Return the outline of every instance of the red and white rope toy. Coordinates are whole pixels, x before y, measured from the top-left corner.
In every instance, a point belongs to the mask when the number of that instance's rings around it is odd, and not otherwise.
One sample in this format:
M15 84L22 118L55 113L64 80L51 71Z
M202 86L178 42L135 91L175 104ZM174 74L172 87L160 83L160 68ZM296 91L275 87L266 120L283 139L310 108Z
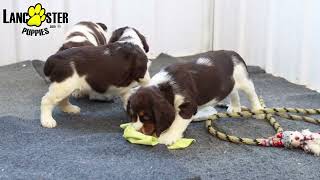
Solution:
M307 152L312 153L317 156L319 156L320 154L320 133L315 133L311 132L307 129L301 132L297 131L285 131L277 133L276 135L265 139L259 139L261 147L262 146L282 147L291 148L300 148Z

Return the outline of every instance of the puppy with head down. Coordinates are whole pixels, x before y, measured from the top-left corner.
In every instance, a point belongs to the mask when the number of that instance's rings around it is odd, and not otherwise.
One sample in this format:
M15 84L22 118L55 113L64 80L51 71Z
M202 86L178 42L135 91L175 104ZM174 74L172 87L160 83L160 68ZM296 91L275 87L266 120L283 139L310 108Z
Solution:
M69 113L80 113L80 108L69 103L69 96L73 91L78 89L82 91L92 91L107 96L119 96L126 105L129 90L138 84L143 85L149 82L148 63L149 61L145 53L149 51L148 45L144 36L134 28L128 27L123 27L113 32L108 44L100 46L92 46L76 47L60 51L48 58L44 67L44 73L51 82L48 92L43 97L41 103L41 125L48 128L54 128L57 124L52 115L52 111L55 106L59 106L62 111Z
M247 96L250 101L253 110L257 110L262 109L253 84L249 77L246 65L242 58L236 53L232 51L212 51L205 56L198 58L191 62L173 64L168 66L158 73L154 75L147 86L139 88L131 95L127 104L127 111L132 121L135 128L145 134L150 135L154 133L159 137L159 142L163 144L169 145L175 142L182 137L184 132L191 121L197 117L197 111L201 112L205 108L216 104L228 96L230 96L231 101L231 105L228 110L230 112L239 112L241 108L239 99L238 90L242 90Z

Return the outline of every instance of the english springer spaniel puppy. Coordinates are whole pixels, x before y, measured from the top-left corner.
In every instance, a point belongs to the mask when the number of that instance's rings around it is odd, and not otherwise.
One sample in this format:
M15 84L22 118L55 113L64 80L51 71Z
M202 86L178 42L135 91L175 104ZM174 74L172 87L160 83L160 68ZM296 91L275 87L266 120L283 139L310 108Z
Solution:
M106 45L107 43L107 27L105 24L101 23L97 23L86 21L81 21L73 26L66 34L66 37L63 44L60 48L59 51L75 47L88 46L95 46Z
M128 97L128 93L130 89L138 84L142 85L147 84L150 78L148 71L148 59L145 53L148 52L149 48L144 36L139 33L136 29L130 27L126 27L115 30L108 44L101 46L88 46L72 48L61 51L49 57L46 62L44 68L44 74L50 79L51 83L48 91L41 101L41 123L43 127L52 128L58 125L52 116L52 110L57 104L63 112L72 113L80 113L80 108L71 104L68 97L74 90L79 89L82 91L91 91L108 96L119 96L125 104Z
M208 106L214 105L230 95L231 103L228 112L237 112L241 111L238 90L242 90L246 95L250 101L253 110L257 110L262 108L260 104L253 84L249 77L246 65L244 61L236 52L220 50L222 51L212 51L207 55L199 58L191 62L173 64L166 67L158 73L154 75L147 86L138 88L129 98L127 105L127 111L133 122L135 129L145 134L150 135L154 133L159 137L159 142L163 144L170 145L183 136L183 134L190 122L194 119L198 109L200 110Z
M101 23L97 23L86 21L81 21L73 26L66 34L66 37L63 44L60 48L59 51L65 50L71 48L85 46L97 46L106 45L107 43L107 27L105 24ZM88 95L89 99L92 100L108 101L111 100L111 97L107 97L103 95L97 93L93 91L81 91L77 88L72 94L73 97L78 98L83 97Z

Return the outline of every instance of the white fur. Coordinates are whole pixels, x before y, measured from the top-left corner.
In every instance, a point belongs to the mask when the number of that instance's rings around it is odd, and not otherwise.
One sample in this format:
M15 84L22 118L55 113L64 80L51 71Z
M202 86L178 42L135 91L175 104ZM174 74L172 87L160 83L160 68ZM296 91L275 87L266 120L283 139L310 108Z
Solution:
M93 45L97 46L98 44L96 40L94 35L90 33L93 33L91 29L88 27L84 25L78 24L74 26L70 29L71 30L67 32L66 37L73 32L80 32L84 34L88 41L92 43Z
M233 77L235 81L235 86L231 94L231 100L234 101L230 103L234 105L234 108L239 108L240 105L239 99L237 96L238 92L236 91L241 90L245 93L249 100L250 101L252 110L257 110L262 109L260 102L255 90L254 85L248 76L248 73L245 66L241 63L237 63L236 60L237 59L234 59L234 68ZM235 58L236 58L237 57L232 57Z
M197 58L196 64L199 64L208 66L212 66L213 64L210 59L202 57L201 56L198 60Z
M103 34L107 42L108 42L108 40L110 36L110 34L109 34L107 29L105 30L101 29L103 28L101 27L97 24L97 30Z
M151 79L148 85L150 86L155 85L161 84L162 83L167 82L172 80L171 76L168 73L168 72L161 70L161 71L154 75Z
M80 113L80 108L77 106L73 105L69 102L69 98L66 98L60 102L58 103L60 104L58 104L62 111L67 113L76 114Z
M73 91L71 95L72 97L77 98L81 98L86 96L87 94L88 96L88 92L82 91L79 90L81 89L77 89Z
M67 39L65 43L70 42L83 42L87 40L87 38L82 36L74 36L72 37L68 39Z
M184 103L184 101L185 97L179 94L175 94L174 99L174 107L176 110L176 114L178 114L179 108L180 105Z
M98 93L92 90L93 91L89 91L89 100L93 100L106 101L110 101L113 97L112 95L104 94L106 95Z
M109 55L110 54L110 50L108 49L107 48L104 52L105 55Z
M241 110L240 100L237 88L234 88L230 94L230 105L227 110L227 112L232 113L240 112Z
M174 120L169 129L168 129L162 133L161 134L159 138L159 143L161 144L170 145L174 143L179 139L183 137L183 134L186 129L192 120L190 119L184 119L178 114L177 114Z
M143 124L140 120L139 115L137 118L137 121L133 123L132 122L132 126L137 130L140 130L143 126Z
M62 103L60 107L64 108L61 110L65 110L69 108L66 106L74 106L69 103L67 103L63 102L74 91L78 85L78 81L77 80L78 78L76 73L75 72L72 76L61 82L60 83L54 82L49 86L49 90L46 94L42 99L41 104L41 123L43 127L52 128L56 126L57 124L55 120L54 120L52 116L52 112L55 106L62 102ZM70 108L75 110L75 107ZM80 112L80 108L78 108L79 113Z
M207 118L211 115L213 115L217 113L216 109L214 107L210 106L205 106L207 107L199 108L198 109L198 110L196 114L193 118L193 121L202 121L207 120Z
M174 120L170 127L165 131L161 133L159 139L159 143L162 144L170 145L177 141L179 139L183 137L183 134L186 129L192 120L192 118L190 119L183 119L179 114L179 107L184 101L184 97L178 94L176 94L174 100L174 104L176 111L176 115Z
M123 33L120 38L120 39L124 37L131 37L129 38L128 38L122 41L116 41L121 43L128 42L129 42L133 44L137 45L143 50L144 50L143 45L140 38L139 37L134 29L130 28L126 28L128 29L125 29Z

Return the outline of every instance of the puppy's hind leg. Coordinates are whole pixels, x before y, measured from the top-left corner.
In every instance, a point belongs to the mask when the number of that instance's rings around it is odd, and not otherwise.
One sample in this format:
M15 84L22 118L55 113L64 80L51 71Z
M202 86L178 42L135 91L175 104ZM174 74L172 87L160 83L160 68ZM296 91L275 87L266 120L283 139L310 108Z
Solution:
M259 110L264 108L262 107L258 97L255 90L253 82L249 79L248 80L247 78L246 83L244 83L242 89L248 98L250 102L251 106L251 109L254 111Z
M52 83L49 87L49 91L47 92L45 96L43 96L41 103L41 115L40 119L42 127L52 128L56 126L57 124L55 120L53 119L52 114L54 107L60 103L60 107L63 107L63 110L69 111L75 111L77 108L76 112L81 110L79 109L70 104L68 100L68 96L73 92L76 87L75 85L76 85L73 78L71 77L62 82L58 83L56 82Z
M230 105L227 110L227 112L231 113L240 112L241 112L240 97L239 99L238 89L235 87L230 94Z
M59 101L59 106L62 111L67 113L74 114L79 114L80 112L80 108L78 106L72 105L69 101L69 97L64 98L60 103Z
M88 93L89 92L85 91L79 89L77 89L73 91L71 95L72 97L76 98L80 98L84 97L88 95Z
M234 70L233 77L235 81L235 88L241 90L245 93L249 100L253 111L262 109L260 102L255 90L254 85L249 76L244 64L243 64L240 63L235 65ZM231 92L231 102L232 100L232 99L236 100L236 95L233 95ZM233 96L235 97L233 98L232 98L232 96Z
M89 91L89 99L92 100L98 101L109 102L113 102L113 96L109 95L106 95L100 94L92 90L93 91Z

